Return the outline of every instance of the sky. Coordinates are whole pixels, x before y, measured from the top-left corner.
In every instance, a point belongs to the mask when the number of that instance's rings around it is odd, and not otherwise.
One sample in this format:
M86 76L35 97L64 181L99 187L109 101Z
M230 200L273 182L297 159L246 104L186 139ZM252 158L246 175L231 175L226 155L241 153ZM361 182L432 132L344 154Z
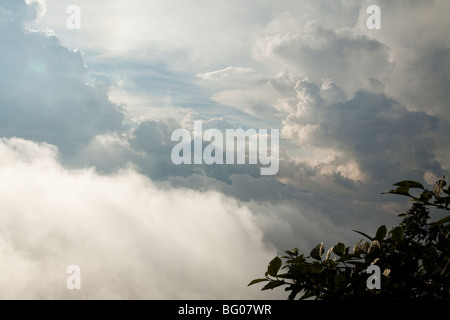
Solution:
M306 253L323 240L326 248L343 241L349 247L361 238L352 228L372 235L381 223L391 227L399 223L398 214L410 208L407 199L379 194L400 180L417 180L431 188L436 180L449 173L450 89L450 3L445 0L366 1L346 0L178 1L110 0L3 0L0 4L0 209L0 299L286 299L284 290L261 292L259 286L247 287L248 282L263 275L271 258L295 247ZM262 177L259 164L174 164L170 153L177 143L171 140L172 131L181 128L193 133L194 121L202 121L203 130L254 129L280 132L278 173ZM76 264L81 270L81 290L68 290L66 268ZM380 29L367 28L368 6L380 6ZM68 28L70 4L80 8L80 29Z

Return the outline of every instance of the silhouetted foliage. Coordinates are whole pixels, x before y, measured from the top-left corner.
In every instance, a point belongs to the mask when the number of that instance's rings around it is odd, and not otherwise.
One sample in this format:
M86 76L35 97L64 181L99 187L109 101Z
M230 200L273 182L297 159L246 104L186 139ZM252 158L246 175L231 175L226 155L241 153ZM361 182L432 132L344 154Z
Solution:
M380 226L373 237L362 232L353 230L365 237L351 248L340 242L326 251L322 242L313 248L308 256L299 253L298 249L285 251L286 255L282 257L275 257L269 264L264 278L254 279L248 286L258 283L265 283L262 291L284 286L289 293L288 299L292 300L298 297L302 299L313 298L322 300L331 299L362 299L366 298L403 299L450 299L449 263L450 251L450 215L431 223L428 206L448 211L450 187L446 188L445 177L437 181L432 191L424 188L423 184L413 181L404 181L394 184L396 188L386 193L410 197L413 202L412 207L406 212L399 215L402 219L401 223L388 232L386 226ZM370 274L366 269L373 265L380 267L381 276L379 289L368 286ZM418 189L420 193L417 197L411 194L410 189Z

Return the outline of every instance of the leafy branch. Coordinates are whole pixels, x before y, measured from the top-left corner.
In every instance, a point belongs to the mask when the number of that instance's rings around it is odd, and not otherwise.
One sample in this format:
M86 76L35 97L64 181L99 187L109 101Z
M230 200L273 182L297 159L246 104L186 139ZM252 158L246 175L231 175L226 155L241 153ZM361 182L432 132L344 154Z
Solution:
M427 205L450 211L448 206L450 202L449 188L445 189L447 184L444 177L437 181L432 190L426 190L421 183L413 181L402 181L393 185L398 187L383 194L392 194L410 197L413 201L412 208L398 216L403 218L400 224L388 231L385 225L379 227L373 237L363 232L354 230L369 241L362 239L351 248L340 242L326 251L322 242L311 250L309 255L299 254L298 249L287 250L284 256L275 258L270 261L264 278L254 279L248 286L260 283L266 283L261 290L266 290L284 286L286 291L290 291L288 299L295 299L299 294L301 299L313 298L318 299L350 299L379 298L408 299L412 298L433 299L450 299L450 215L435 222L429 222L429 213ZM368 289L366 268L375 264L382 270L381 289ZM416 196L410 194L410 189L421 189L420 195Z

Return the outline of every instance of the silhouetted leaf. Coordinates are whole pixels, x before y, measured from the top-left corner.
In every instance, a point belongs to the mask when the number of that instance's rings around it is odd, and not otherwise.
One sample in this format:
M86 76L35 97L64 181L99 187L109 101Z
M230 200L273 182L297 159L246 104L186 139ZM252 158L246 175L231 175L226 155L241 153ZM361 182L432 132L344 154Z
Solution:
M402 239L404 235L403 228L399 226L391 230L391 238L392 240L397 242L401 240Z
M298 248L293 248L295 249L288 250L284 252L287 253L289 255L294 256L298 255Z
M364 236L372 241L373 241L373 238L362 232L355 230L351 230L353 231L360 234Z
M259 278L261 279L256 279L250 282L248 285L249 286L262 282L266 281L270 281L266 278Z
M386 235L387 231L387 229L385 225L383 225L379 227L376 233L375 239L379 241L382 241Z
M317 260L321 260L321 258L324 252L323 242L319 244L313 249L312 249L310 253L311 257Z
M433 194L432 192L428 191L424 191L419 197L420 200L426 202L427 202L432 198Z
M387 192L383 192L382 194L396 194L400 195L411 196L409 193L409 187L403 186L402 186L395 189L391 190Z
M338 244L334 246L333 251L336 255L340 256L344 255L345 251L345 244L344 244L340 242Z
M273 289L280 286L285 284L285 282L283 281L273 281L271 282L266 285L261 289L262 291L270 289Z
M267 271L268 275L273 276L271 277L276 277L282 265L282 260L278 257L276 257L269 263Z
M407 180L405 181L398 182L392 185L402 187L415 188L419 188L424 190L424 186L421 183L414 181Z

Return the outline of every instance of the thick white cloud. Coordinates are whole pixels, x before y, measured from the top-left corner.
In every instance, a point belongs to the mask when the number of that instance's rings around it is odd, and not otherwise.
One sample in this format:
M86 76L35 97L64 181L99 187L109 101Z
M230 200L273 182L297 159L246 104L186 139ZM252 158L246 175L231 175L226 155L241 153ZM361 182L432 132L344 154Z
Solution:
M247 289L246 284L263 273L266 265L275 252L263 242L261 229L256 226L254 213L234 200L215 192L199 192L186 189L159 189L147 178L130 169L121 171L114 175L102 176L89 169L81 170L67 170L58 163L56 147L14 138L0 140L0 200L2 207L0 218L0 253L1 261L0 286L9 290L2 290L1 298L101 298L207 299L214 298L242 299L260 297L259 288ZM81 266L82 290L77 292L66 289L66 268L73 264Z

